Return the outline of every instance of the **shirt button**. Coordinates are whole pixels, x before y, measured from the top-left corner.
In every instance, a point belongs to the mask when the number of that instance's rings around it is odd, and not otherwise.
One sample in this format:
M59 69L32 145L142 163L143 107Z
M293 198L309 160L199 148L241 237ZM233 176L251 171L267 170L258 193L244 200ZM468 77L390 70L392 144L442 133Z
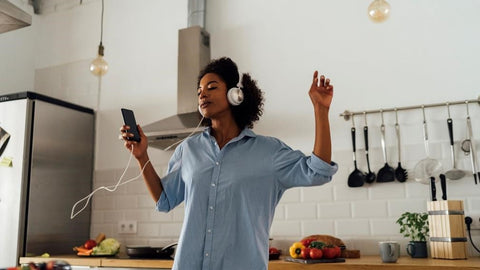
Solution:
M209 253L207 253L204 255L208 257L209 255Z
M214 163L217 165L219 165L219 162Z
M215 187L215 183L212 183L211 186L214 187Z
M207 231L208 233L212 233L210 232L213 230L209 229Z
M212 210L214 209L213 206L210 206L209 209Z

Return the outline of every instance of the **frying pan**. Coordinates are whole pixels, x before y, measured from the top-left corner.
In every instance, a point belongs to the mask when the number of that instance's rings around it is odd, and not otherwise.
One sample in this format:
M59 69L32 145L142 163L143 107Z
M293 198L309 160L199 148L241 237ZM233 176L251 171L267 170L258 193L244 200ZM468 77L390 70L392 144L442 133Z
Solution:
M172 259L172 256L175 250L175 245L176 247L177 243L173 243L164 247L137 246L127 246L126 249L127 255L132 258L149 258L154 259L152 258L161 259Z
M1 127L0 128L0 156L2 155L10 139L10 134L7 132Z
M415 180L420 183L427 185L431 184L431 179L440 174L442 170L442 166L439 161L430 157L429 150L428 135L427 122L426 122L424 106L422 106L423 114L423 123L424 143L425 147L426 157L417 163L414 169L415 175Z

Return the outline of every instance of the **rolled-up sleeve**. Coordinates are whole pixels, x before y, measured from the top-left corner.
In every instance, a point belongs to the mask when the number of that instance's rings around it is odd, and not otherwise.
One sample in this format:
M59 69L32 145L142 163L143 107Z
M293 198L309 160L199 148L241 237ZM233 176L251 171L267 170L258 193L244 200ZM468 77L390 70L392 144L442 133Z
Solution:
M312 153L311 157L306 161L310 164L307 165L313 170L321 174L323 173L327 176L332 176L337 172L338 168L338 164L332 161L328 163L324 161Z
M286 189L294 187L322 185L331 181L332 177L338 170L338 165L334 162L328 163L322 160L313 154L310 156L306 156L298 150L295 151L283 143L280 143L279 151L273 156L273 164L276 175L276 179L280 182L281 186Z

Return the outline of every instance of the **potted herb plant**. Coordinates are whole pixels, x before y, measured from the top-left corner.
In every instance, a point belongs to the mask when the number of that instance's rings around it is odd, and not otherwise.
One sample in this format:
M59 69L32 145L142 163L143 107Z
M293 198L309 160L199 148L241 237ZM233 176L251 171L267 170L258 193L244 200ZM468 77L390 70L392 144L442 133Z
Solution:
M405 237L411 239L407 247L407 253L413 258L424 258L428 257L427 252L426 240L428 236L429 231L428 214L426 213L404 212L396 222L396 223L400 225L400 233Z

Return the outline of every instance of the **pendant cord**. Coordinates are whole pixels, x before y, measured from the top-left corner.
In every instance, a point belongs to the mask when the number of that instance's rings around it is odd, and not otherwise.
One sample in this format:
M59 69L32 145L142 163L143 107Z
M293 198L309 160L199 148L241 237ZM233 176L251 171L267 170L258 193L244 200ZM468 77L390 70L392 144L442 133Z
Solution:
M104 8L104 0L102 0L102 4L101 19L101 31L100 44L102 44L103 38L103 24Z

